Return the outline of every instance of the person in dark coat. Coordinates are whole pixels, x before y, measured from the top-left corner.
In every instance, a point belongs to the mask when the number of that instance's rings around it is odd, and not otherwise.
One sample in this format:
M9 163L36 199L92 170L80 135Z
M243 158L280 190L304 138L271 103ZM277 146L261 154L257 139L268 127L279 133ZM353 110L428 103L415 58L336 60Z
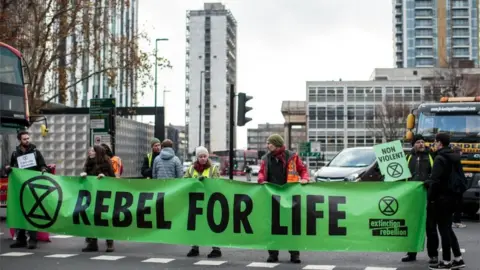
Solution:
M84 170L81 174L81 177L92 176L97 176L98 180L106 176L109 177L116 177L116 176L113 170L112 164L103 147L98 145L93 146L95 147L90 148L88 152L88 156L84 166ZM97 238L86 238L87 246L81 250L84 252L94 252L98 251L98 243ZM113 240L106 240L107 247L106 252L114 252L114 244Z
M434 160L432 154L429 149L425 146L425 142L423 136L417 133L412 141L412 149L411 153L407 155L407 161L412 177L408 180L413 181L419 181L424 182L429 180L431 175ZM427 240L427 251L430 259L428 264L433 264L438 263L438 252L439 240L434 217L433 218L434 212L430 203L427 206L426 230ZM407 262L416 261L417 252L408 252L406 256L402 258L402 262Z
M432 170L431 180L427 182L428 190L427 200L429 204L433 205L434 217L440 235L442 247L442 260L435 264L430 265L430 269L457 269L465 267L461 251L458 240L452 228L452 223L454 207L456 200L453 190L450 189L451 175L454 169L458 168L461 169L460 155L456 153L449 147L450 143L450 136L445 133L438 133L435 138L435 149L437 149L437 154L434 160L434 164ZM451 253L455 256L452 262Z
M44 158L40 151L38 150L34 144L30 143L30 137L28 131L21 131L17 134L17 138L20 143L12 154L10 161L10 165L5 167L8 174L11 170L11 168L18 168L31 170L44 172L48 171ZM28 231L29 239L27 244L26 230L22 229L18 229L16 232L16 242L11 245L10 244L10 248L21 248L28 247L28 249L35 249L37 246L37 231Z

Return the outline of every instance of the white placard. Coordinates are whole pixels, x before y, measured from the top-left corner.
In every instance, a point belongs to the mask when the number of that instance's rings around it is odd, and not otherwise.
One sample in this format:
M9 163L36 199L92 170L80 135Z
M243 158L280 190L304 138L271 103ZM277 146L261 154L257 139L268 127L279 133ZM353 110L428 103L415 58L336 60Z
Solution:
M23 169L27 168L36 167L37 165L35 155L34 153L29 153L31 154L28 154L17 157L17 160L18 168Z
M91 119L90 122L90 128L93 129L104 129L105 127L105 119Z

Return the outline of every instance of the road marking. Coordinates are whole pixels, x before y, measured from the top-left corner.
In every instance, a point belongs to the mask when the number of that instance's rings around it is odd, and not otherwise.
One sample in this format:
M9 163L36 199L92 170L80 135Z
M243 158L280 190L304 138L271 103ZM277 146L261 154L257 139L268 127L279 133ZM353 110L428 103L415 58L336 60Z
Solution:
M74 236L68 235L52 235L51 238L64 239L71 238Z
M203 260L196 262L195 265L205 265L218 266L223 264L227 262L228 261L220 261L206 260Z
M396 270L397 268L380 267L379 267L367 267L363 270Z
M333 270L335 267L335 265L308 265L301 269L316 270Z
M141 262L148 263L168 263L172 261L174 261L174 259L164 258L150 258L145 260L144 260Z
M100 255L102 256L93 257L89 259L96 260L100 260L115 261L126 257L124 256L114 256Z
M273 268L279 265L279 263L269 263L257 262L253 262L248 265L247 266L247 267L251 267L266 268Z
M54 254L45 256L47 258L67 258L79 255L77 254Z
M460 249L461 253L465 253L466 251L466 249ZM442 252L442 248L441 249L440 247L439 252Z
M10 252L8 253L0 254L0 256L17 257L25 256L30 255L34 254L33 253L23 252Z
M4 234L3 232L0 232L0 236Z

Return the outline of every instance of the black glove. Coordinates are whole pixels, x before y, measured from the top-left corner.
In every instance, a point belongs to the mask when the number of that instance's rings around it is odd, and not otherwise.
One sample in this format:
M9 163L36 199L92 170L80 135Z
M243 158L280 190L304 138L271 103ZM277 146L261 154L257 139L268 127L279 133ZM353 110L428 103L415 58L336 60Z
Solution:
M199 176L198 179L200 181L202 181L206 178L203 176Z

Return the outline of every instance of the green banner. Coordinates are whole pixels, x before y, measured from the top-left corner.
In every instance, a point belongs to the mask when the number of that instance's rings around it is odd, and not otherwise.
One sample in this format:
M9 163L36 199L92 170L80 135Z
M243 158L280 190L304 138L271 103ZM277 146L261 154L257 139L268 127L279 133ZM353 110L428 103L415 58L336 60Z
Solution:
M222 179L178 179L166 180L144 179L86 178L52 175L14 168L9 177L7 219L9 227L88 237L173 244L233 247L259 249L342 251L423 251L425 236L426 194L421 182L337 183L289 184L282 186L234 181Z

